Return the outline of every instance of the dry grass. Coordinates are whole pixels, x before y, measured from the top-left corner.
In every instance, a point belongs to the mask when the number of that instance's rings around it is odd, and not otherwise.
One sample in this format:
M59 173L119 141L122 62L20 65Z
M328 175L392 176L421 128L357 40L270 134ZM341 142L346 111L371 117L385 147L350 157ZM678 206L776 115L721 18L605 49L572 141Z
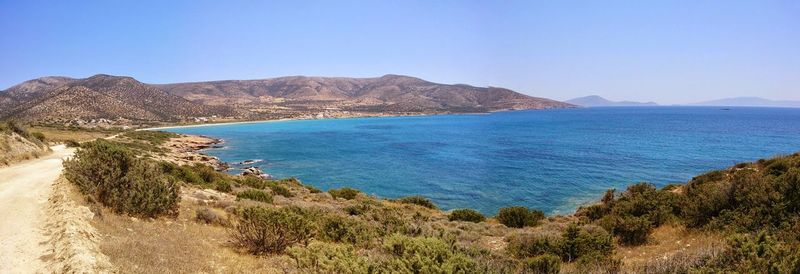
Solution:
M199 223L196 219L196 213L202 206L190 201L181 202L179 215L176 219L162 218L154 220L141 220L105 212L102 218L96 218L92 223L104 236L101 248L115 266L127 273L281 273L290 268L291 261L286 256L266 257L252 256L238 251L232 248L226 228L220 225ZM214 212L221 214L219 209Z
M107 137L112 135L116 133L110 131L84 130L77 130L65 129L50 127L35 126L35 127L28 128L30 132L41 132L45 137L47 141L52 142L63 142L67 140L84 141L89 141L94 139Z
M721 253L726 246L724 239L721 235L704 232L688 230L682 226L670 225L664 225L653 230L651 242L644 245L632 247L619 247L616 253L623 262L623 269L630 272L640 272L645 271L649 273L668 273L677 268L685 268Z

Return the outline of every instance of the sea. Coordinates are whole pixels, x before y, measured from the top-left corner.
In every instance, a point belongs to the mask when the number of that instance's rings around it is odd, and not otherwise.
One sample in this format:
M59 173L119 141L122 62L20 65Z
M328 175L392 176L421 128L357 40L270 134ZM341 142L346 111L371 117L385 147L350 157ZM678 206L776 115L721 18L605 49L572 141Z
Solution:
M672 183L685 183L694 176L713 170L726 168L737 163L800 152L800 109L783 108L709 107L606 107L590 108L516 111L476 114L277 121L166 129L172 132L202 135L224 139L223 146L203 151L232 164L234 174L243 166L256 166L276 177L293 177L321 189L352 187L371 195L387 198L421 195L430 199L443 209L472 208L492 216L502 207L524 206L541 210L549 214L571 214L580 206L597 201L607 189L623 190L630 184L648 182L660 187ZM236 164L247 160L256 160L251 164Z

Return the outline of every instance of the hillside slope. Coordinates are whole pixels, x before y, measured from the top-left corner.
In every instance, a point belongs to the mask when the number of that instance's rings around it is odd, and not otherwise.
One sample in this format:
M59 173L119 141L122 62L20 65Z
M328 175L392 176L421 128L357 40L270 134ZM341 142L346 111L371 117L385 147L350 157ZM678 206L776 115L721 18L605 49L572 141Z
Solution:
M144 84L130 77L104 75L100 74L84 79L76 79L64 77L44 77L24 82L0 93L0 119L14 119L28 122L51 123L66 123L81 120L100 119L159 122L191 121L195 118L212 116L247 119L301 118L460 112L483 112L503 110L560 108L575 107L569 104L548 99L528 96L505 88L439 84L408 76L390 75L374 78L345 78L296 76L257 80L238 80L169 84Z
M132 78L106 75L97 75L84 79L57 78L61 81L47 81L50 77L42 78L26 82L11 88L3 92L8 102L14 106L0 110L0 118L9 118L18 120L57 123L78 119L116 119L121 118L142 121L177 121L186 117L221 115L230 115L234 112L229 108L222 106L208 106L192 102L170 94L146 84L139 82Z
M572 107L571 105L548 99L532 97L506 89L490 87L484 88L465 85L450 85L434 83L413 77L397 75L386 75L382 77L372 78L311 77L297 76L257 80L239 80L156 85L166 91L193 101L213 105L227 105L231 104L254 105L272 102L292 101L297 102L323 102L328 106L351 110L402 111L460 110L485 111L508 109L539 109ZM324 103L313 103L319 105Z

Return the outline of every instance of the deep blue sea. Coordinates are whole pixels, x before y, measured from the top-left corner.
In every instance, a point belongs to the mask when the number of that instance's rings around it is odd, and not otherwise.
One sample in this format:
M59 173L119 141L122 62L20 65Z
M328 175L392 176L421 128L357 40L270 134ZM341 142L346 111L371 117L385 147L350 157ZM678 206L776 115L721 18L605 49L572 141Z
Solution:
M727 167L740 162L800 151L800 109L770 108L670 107L620 107L502 112L489 114L287 121L169 129L174 132L205 135L225 139L224 147L204 151L229 163L260 158L259 168L277 177L295 176L304 182L325 190L348 186L382 197L391 198L419 194L429 197L443 209L472 208L493 215L501 206L520 205L541 209L550 214L570 214L581 204L596 200L609 188L623 189L630 184L644 180L660 186L670 183L682 183L703 172Z

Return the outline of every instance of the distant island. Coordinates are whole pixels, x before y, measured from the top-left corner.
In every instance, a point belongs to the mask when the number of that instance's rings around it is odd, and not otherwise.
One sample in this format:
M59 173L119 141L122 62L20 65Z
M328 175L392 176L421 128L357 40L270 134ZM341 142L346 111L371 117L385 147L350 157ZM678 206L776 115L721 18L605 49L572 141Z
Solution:
M581 97L565 101L567 103L585 107L601 107L624 106L658 106L658 104L654 102L645 102L623 101L611 101L597 95L593 95L589 96Z
M800 101L771 100L769 99L758 97L736 97L732 98L727 98L702 102L691 104L697 106L726 106L749 107L800 107Z

